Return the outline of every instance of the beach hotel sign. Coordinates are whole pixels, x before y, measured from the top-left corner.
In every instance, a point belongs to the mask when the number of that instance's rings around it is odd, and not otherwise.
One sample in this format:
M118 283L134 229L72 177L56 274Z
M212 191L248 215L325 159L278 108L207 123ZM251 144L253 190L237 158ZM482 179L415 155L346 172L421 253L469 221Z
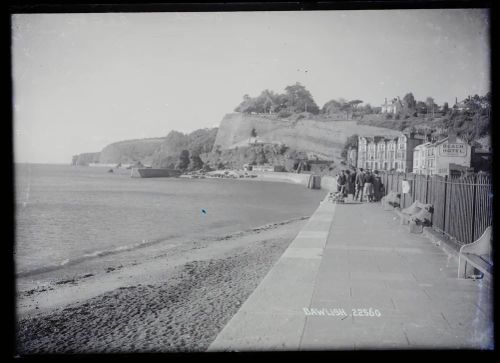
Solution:
M440 156L453 157L463 157L467 156L467 145L463 143L447 143L449 144L444 144L440 145L439 152Z

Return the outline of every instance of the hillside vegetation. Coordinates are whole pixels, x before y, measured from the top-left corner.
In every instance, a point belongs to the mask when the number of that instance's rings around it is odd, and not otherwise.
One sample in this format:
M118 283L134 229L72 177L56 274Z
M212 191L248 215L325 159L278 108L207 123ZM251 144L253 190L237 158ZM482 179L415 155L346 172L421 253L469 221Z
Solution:
M171 131L156 150L153 156L152 161L153 167L160 168L176 168L184 170L195 170L204 167L200 157L201 153L208 153L212 150L217 133L217 128L198 129L189 134L185 134L177 131Z
M146 139L127 140L113 143L108 145L100 152L99 163L116 163L131 164L139 161L144 164L151 164L153 155L156 150L164 140L164 138L150 138Z
M175 168L183 171L225 167L239 168L246 164L269 164L284 166L288 170L293 170L297 163L306 160L326 160L338 165L345 157L348 147L355 144L354 135L373 136L398 136L402 132L417 132L437 139L447 136L451 129L468 142L488 139L490 134L490 94L483 96L471 96L451 107L446 103L439 107L430 96L425 101L417 101L410 92L401 99L395 97L381 107L373 107L358 99L349 101L344 99L330 100L320 108L315 102L310 92L300 82L286 87L283 94L265 90L256 97L245 96L233 113L225 115L218 128L199 129L188 134L172 131L164 138L122 141L108 145L99 153L75 155L72 164L83 165L98 161L102 163L133 163L139 161L157 168Z

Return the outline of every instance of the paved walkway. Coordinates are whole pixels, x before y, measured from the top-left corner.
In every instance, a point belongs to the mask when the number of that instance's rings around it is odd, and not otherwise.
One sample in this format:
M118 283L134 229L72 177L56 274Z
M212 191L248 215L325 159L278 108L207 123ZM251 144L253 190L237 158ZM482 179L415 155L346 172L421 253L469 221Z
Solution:
M493 349L492 286L484 280L466 280L457 278L457 262L422 235L410 234L406 226L401 226L394 212L383 211L378 203L358 203L334 204L324 201L272 269L210 346L209 351L377 349L462 348Z

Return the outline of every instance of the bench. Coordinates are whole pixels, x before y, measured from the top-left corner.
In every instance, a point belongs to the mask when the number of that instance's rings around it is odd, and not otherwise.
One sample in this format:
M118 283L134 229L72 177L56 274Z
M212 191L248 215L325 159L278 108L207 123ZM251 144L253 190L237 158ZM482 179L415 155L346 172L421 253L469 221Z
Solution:
M483 233L480 238L471 244L467 244L461 247L459 253L459 257L458 278L465 278L478 276L482 278L485 275L491 277L493 270L493 265L491 255L492 233L492 228L490 225ZM477 275L477 269L481 273Z
M432 226L432 218L433 208L432 204L425 204L419 203L420 210L414 214L410 215L408 219L409 228L411 233L423 233L423 227L427 227Z
M400 224L405 225L409 224L410 220L411 217L417 215L417 213L421 212L422 209L426 209L428 211L432 213L432 205L430 204L425 204L421 202L417 200L413 203L407 208L402 209L398 214L399 214L400 218ZM424 218L425 220L425 216L421 216Z
M387 195L381 199L381 203L384 210L392 210L395 208L400 207L401 199L400 200L401 194L393 191L390 191L388 195Z

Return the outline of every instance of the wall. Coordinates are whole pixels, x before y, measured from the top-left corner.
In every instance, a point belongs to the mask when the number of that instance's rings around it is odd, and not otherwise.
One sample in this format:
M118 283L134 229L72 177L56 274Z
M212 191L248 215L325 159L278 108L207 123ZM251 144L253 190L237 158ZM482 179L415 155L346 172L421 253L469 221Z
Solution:
M307 187L311 174L286 173L282 172L252 172L252 174L258 175L259 180L260 179L269 181L286 182L303 185ZM336 191L337 186L336 181L334 177L326 176L321 176L321 189L329 191Z
M443 153L443 149L448 145L448 141L446 141L441 144L435 149L436 157L436 174L441 175L447 175L449 172L449 164L451 163L463 166L469 167L471 163L471 146L461 142L465 151L465 156L447 156Z

